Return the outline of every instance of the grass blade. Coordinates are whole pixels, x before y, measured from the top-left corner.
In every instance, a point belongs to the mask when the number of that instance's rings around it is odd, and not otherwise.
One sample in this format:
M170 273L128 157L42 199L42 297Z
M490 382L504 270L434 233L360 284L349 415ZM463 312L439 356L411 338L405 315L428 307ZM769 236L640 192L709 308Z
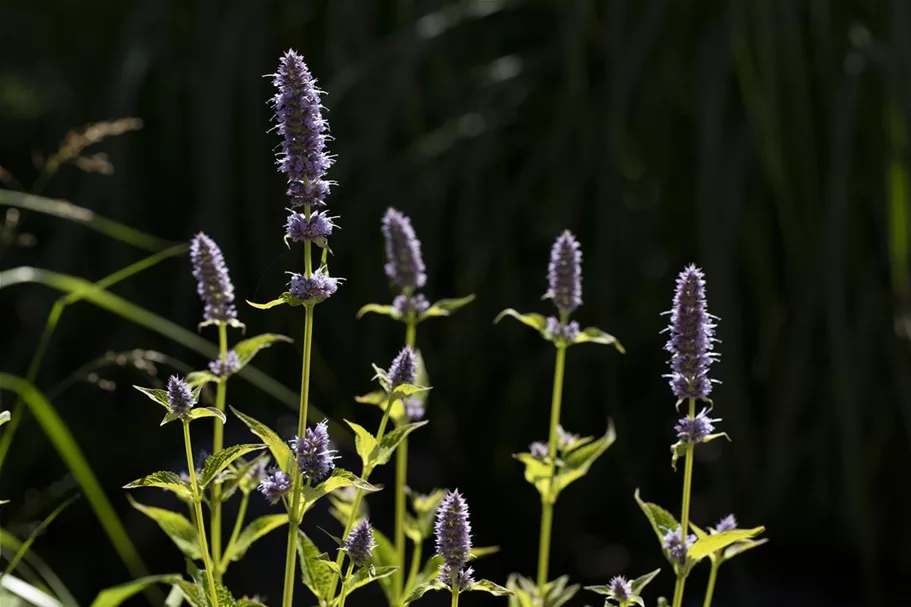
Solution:
M9 574L14 570L36 539L50 523L79 496L75 495L70 498L61 504L44 519L32 532L19 548L0 577L1 578Z
M26 552L23 558L24 562L28 564L41 579L43 583L65 605L77 607L78 603L65 585L51 568L35 552ZM4 529L0 529L0 548L5 548L16 554L24 543Z

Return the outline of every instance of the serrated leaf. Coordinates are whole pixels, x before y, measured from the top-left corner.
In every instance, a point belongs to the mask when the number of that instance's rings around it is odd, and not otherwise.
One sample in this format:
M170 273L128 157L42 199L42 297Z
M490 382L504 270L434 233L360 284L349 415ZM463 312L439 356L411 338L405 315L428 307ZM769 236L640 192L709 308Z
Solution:
M600 438L563 454L563 466L557 468L557 474L554 484L554 495L558 495L564 488L587 473L592 465L616 440L616 434L613 423L609 421L606 433Z
M168 397L168 394L166 390L158 389L152 389L134 385L133 387L145 395L150 399L170 411L171 407Z
M640 498L638 489L635 490L634 496L636 501L649 521L659 542L663 544L663 538L667 530L671 530L676 529L679 525L673 515L656 504L645 502Z
M735 529L710 535L697 540L688 551L688 556L696 561L700 560L737 542L751 539L765 530L763 526L750 529Z
M388 395L385 391L381 391L377 391L371 392L365 395L355 397L356 402L367 404L384 406L388 400Z
M102 590L95 598L90 607L118 607L130 598L155 584L174 584L181 579L179 575L174 574L148 576Z
M165 416L160 423L160 426L163 426L171 422L181 419L183 417L181 413L177 411L169 411Z
M298 536L298 551L302 580L304 584L320 602L328 598L335 583L336 575L333 571L334 562L330 561L325 553L321 553L309 537L301 531Z
M187 419L191 421L204 418L216 418L221 421L222 425L226 423L226 418L225 414L214 407L196 407L191 409L187 415Z
M272 531L282 526L288 522L288 518L287 514L276 514L262 516L250 522L241 532L238 536L236 541L226 549L223 558L225 563L240 560L248 550L252 544Z
M253 418L242 413L233 407L231 407L231 411L257 436L262 439L265 444L269 449L276 463L281 470L286 473L290 473L292 460L293 456L289 445L284 441L273 431L269 427Z
M255 600L248 597L243 597L235 603L235 607L267 607L264 603Z
M425 594L430 591L445 590L449 590L448 586L438 579L433 579L416 586L414 589L402 603L407 604L413 602L421 598Z
M547 319L543 315L534 313L522 314L513 309L509 308L504 310L498 314L494 321L495 324L507 316L515 318L524 324L542 333L546 327Z
M384 315L397 320L401 320L402 317L394 306L377 304L366 304L357 311L356 319L360 319L365 315L369 313Z
M426 318L448 316L462 307L472 302L477 297L473 294L462 298L442 299L435 302L423 313L420 316L420 321Z
M621 353L625 353L625 350L618 340L613 336L595 327L588 327L578 333L578 334L571 344L588 343L595 343L605 345L612 345Z
M660 568L649 573L634 579L630 583L633 594L637 596L641 594L642 590L661 572Z
M362 460L362 464L364 469L368 467L371 455L376 446L376 440L373 434L360 425L350 421L344 420L352 429L355 433L356 450Z
M301 489L303 496L303 500L307 508L311 507L319 499L335 490L346 487L353 486L365 492L374 492L380 489L352 473L346 470L336 468L328 478L314 487L303 486Z
M255 356L262 350L278 342L293 343L292 339L283 335L270 333L266 333L240 341L234 346L233 350L236 354L238 359L238 371L243 368L252 361Z
M369 566L367 567L360 567L354 574L348 582L346 589L346 594L349 595L354 591L374 581L378 581L394 574L398 567L392 566ZM332 604L338 604L338 598Z
M386 464L400 444L407 436L415 430L427 424L427 421L420 421L400 426L384 436L371 453L369 460L371 467L375 468Z
M489 580L483 579L475 582L467 587L464 591L468 592L473 591L482 591L497 596L512 596L514 592Z
M245 444L241 445L234 445L224 449L208 457L205 462L198 481L201 490L214 480L216 476L238 458L249 453L263 449L266 445L256 444Z
M193 371L186 376L185 380L188 385L193 388L205 385L207 383L218 383L221 379L214 374L208 371Z
M159 471L136 480L124 486L125 489L129 489L143 487L155 487L164 489L173 492L179 496L189 500L193 499L193 494L190 485L179 478L178 474L168 471Z
M145 505L134 500L131 496L127 495L127 499L133 507L154 521L186 557L197 560L203 557L198 543L197 530L193 523L179 513L164 509Z

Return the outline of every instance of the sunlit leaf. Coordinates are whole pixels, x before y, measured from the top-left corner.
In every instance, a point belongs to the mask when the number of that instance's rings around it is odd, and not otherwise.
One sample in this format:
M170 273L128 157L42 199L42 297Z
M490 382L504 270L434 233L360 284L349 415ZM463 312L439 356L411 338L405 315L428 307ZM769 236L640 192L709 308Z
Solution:
M349 595L354 591L374 581L378 581L394 574L398 567L392 566L370 566L366 567L361 567L353 574L346 587L346 593ZM332 604L338 604L337 598Z
M176 474L169 471L159 471L136 480L124 486L125 489L130 489L142 487L155 487L164 489L173 492L179 496L191 500L193 496L191 487Z
M206 487L217 475L239 457L258 450L265 448L265 445L255 444L243 444L230 446L208 457L205 462L198 481L201 489Z
M270 532L286 524L288 520L287 514L275 514L273 515L265 515L251 521L238 536L236 541L226 549L223 558L225 563L240 560L251 546L255 542Z
M252 361L255 356L262 350L278 342L292 343L292 339L283 335L270 333L266 333L240 341L233 347L233 351L237 354L238 360L238 370L243 368Z
M162 389L152 389L134 385L133 387L145 395L153 401L169 410L171 409L167 391Z
M374 467L385 465L389 460L402 441L412 432L428 423L427 421L421 421L397 427L391 432L385 435L380 442L374 449L370 456L370 464Z
M223 425L226 423L226 418L225 414L214 407L195 407L190 410L187 416L190 421L203 418L209 418L213 417L219 419Z
M750 529L735 529L713 534L699 539L692 545L688 552L688 556L696 561L700 560L715 552L723 549L737 542L751 539L765 530L763 526Z
M475 591L482 591L497 596L509 596L514 595L512 591L489 580L483 579L477 581L470 585L465 590L466 592Z
M585 475L589 470L591 466L616 440L616 433L612 421L610 421L605 435L596 440L565 453L563 457L563 466L558 468L554 491L558 495L566 486Z
M404 599L404 604L408 604L417 600L424 596L428 591L449 590L448 586L438 579L433 579L416 586L409 596Z
M199 560L202 556L198 541L196 526L180 513L164 509L145 505L138 502L128 495L128 500L133 507L154 521L173 542L182 553L189 558Z
M320 602L324 599L328 599L337 576L334 572L334 562L329 560L327 555L321 552L309 538L301 531L298 536L298 551L302 580L304 584Z
M634 494L635 500L649 521L659 542L663 544L663 538L667 531L676 529L679 525L674 516L664 509L654 503L645 502L640 498L638 488Z
M376 440L372 433L356 423L345 420L355 433L355 441L357 453L361 457L363 467L366 469L369 464L371 454L376 446Z
M589 327L579 332L571 344L588 343L593 343L605 345L612 345L621 353L625 353L625 350L618 340L613 336L595 327Z
M522 314L513 309L509 308L504 310L498 314L494 321L495 324L507 316L515 318L524 324L542 333L545 329L547 324L547 319L543 315L534 313Z
M308 507L324 496L338 489L346 487L353 486L366 492L374 492L380 489L350 472L336 467L328 478L314 487L309 487L305 486L301 487L304 502Z
M281 470L286 473L290 473L293 455L288 444L266 425L250 417L231 407L231 411L257 436L262 439L271 452L276 463Z
M359 319L369 313L384 315L397 320L401 320L402 316L395 307L390 305L370 304L366 304L357 311L356 318Z
M108 588L100 592L91 604L91 607L118 607L133 596L143 591L150 586L156 584L175 584L181 577L176 574L167 574L163 575L155 575L142 578L119 585Z
M475 294L464 297L453 299L442 299L435 302L423 313L420 315L419 320L433 317L448 316L475 300Z

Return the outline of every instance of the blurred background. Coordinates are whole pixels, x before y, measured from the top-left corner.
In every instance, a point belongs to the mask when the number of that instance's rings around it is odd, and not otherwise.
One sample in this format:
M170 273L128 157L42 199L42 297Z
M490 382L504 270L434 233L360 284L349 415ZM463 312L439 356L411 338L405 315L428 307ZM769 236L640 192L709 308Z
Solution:
M491 323L503 307L548 314L545 274L550 244L564 227L578 234L584 253L584 304L575 319L617 335L628 354L587 344L569 350L563 421L572 432L599 435L612 417L619 440L557 503L552 571L586 584L604 583L614 574L640 575L666 563L632 492L678 513L682 475L669 468L675 404L665 379L664 328L678 270L691 261L705 268L710 310L720 317L715 412L732 438L697 450L692 517L705 526L734 511L745 526L766 525L771 542L723 567L715 605L899 605L899 584L911 567L908 466L911 455L911 308L909 258L908 116L911 111L911 5L901 0L700 0L465 0L325 1L1 0L0 8L0 166L5 188L39 189L171 242L204 230L222 245L240 300L272 300L301 261L283 245L284 183L274 166L269 77L285 48L300 50L324 90L336 158L329 206L341 228L332 238L332 272L348 281L316 314L312 401L333 420L352 419L375 428L377 412L352 400L371 389L371 361L386 367L404 340L404 327L378 315L354 320L363 303L392 301L383 271L380 217L390 204L409 215L424 245L430 299L478 294L475 302L454 316L421 324L417 337L431 376L430 425L412 438L410 484L418 490L458 486L469 500L477 545L499 544L502 551L475 564L480 575L502 583L512 571L534 576L540 504L512 455L547 433L554 349L517 322ZM185 469L179 430L158 427L160 411L131 389L207 363L204 357L88 303L67 307L36 379L79 443L151 571L183 571L183 558L157 526L130 507L120 486L156 469ZM28 265L97 280L149 254L60 218L2 208L1 269ZM21 537L78 487L38 424L23 420L0 477L2 526ZM58 517L33 546L81 602L130 577L84 499ZM0 286L0 370L24 376L57 293L39 285ZM120 283L111 291L192 331L202 314L185 254ZM297 339L259 354L255 365L293 390L298 390L303 313L286 306L266 313L240 305L248 336L271 330ZM225 577L234 592L280 597L285 532L261 540ZM127 116L143 125L85 150L99 163L67 164L43 184L42 168L71 128ZM229 402L290 435L296 411L239 378L231 383ZM391 498L381 493L370 500L377 526L391 531ZM689 581L687 605L701 604L707 565ZM646 595L671 595L674 577L665 570ZM251 440L234 418L226 428L228 443ZM169 498L150 490L136 494L141 501L174 507ZM304 526L335 528L323 507ZM138 348L164 353L138 358L106 355ZM599 605L601 597L581 592L571 605ZM339 437L346 463L356 468L348 437ZM471 604L502 604L503 600L471 595ZM351 606L381 599L365 591ZM10 409L16 398L6 391L0 408ZM252 512L270 511L257 495Z

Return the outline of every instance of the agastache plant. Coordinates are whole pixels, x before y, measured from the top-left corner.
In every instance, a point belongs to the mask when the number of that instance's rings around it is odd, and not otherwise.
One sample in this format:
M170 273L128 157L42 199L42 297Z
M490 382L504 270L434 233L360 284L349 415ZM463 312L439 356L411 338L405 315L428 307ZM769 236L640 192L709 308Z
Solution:
M547 317L537 313L522 314L513 309L506 309L495 318L495 324L508 315L538 331L544 339L554 344L556 353L548 442L533 442L529 452L515 455L526 467L525 476L537 489L541 497L542 511L539 538L539 553L536 583L533 587L534 593L528 600L538 603L565 601L565 596L553 596L554 584L548 582L549 562L554 506L561 491L572 482L587 473L591 465L615 440L613 425L609 423L606 434L597 440L588 437L584 439L564 431L560 421L566 353L568 346L586 342L613 345L620 353L624 351L619 342L612 336L593 326L582 330L577 322L569 318L582 304L582 258L581 247L572 233L568 229L559 235L552 246L547 274L548 288L543 298L552 300L558 315ZM519 576L511 580L510 589L528 594L529 585ZM565 580L560 587L568 593L574 593L577 588L565 588Z
M349 564L342 584L338 601L338 607L344 607L348 592L348 588L352 583L354 567L364 568L370 561L376 544L372 526L368 519L363 519L348 533L342 545L339 549L339 553L348 554ZM375 568L373 573L375 577Z
M359 309L358 318L367 313L382 314L405 324L405 345L416 350L416 332L418 324L429 318L447 316L474 300L474 295L453 299L441 299L432 304L420 290L426 286L427 270L423 259L421 243L408 216L391 206L381 219L381 231L383 235L386 261L384 271L393 292L392 305L368 304ZM395 514L394 545L399 568L394 577L394 602L411 593L405 578L406 531L405 527L408 459L408 439L404 438L399 445L396 454ZM405 397L397 403L392 418L397 428L422 419L426 412L428 392ZM411 569L418 567L423 538L415 533ZM359 402L384 405L384 396L381 392L358 398ZM417 353L417 373L422 376L422 383L428 383L422 357Z
M714 381L709 375L709 369L719 356L714 350L716 318L708 313L705 277L702 271L694 265L689 265L678 276L667 332L670 336L664 348L670 353L670 373L666 376L678 408L686 402L688 412L678 420L674 427L678 441L671 446L671 463L675 471L678 458L684 457L683 497L679 524L671 513L657 505L640 500L638 489L634 497L648 519L676 576L672 606L678 607L682 605L687 577L693 566L706 557L710 558L712 567L704 607L710 607L718 568L729 551L739 552L762 544L765 540L751 539L763 531L763 526L752 529L736 529L736 519L728 516L707 534L690 521L690 507L695 447L721 437L729 438L726 433L715 431L720 418L709 417L714 405L709 398ZM696 402L706 403L697 414Z

